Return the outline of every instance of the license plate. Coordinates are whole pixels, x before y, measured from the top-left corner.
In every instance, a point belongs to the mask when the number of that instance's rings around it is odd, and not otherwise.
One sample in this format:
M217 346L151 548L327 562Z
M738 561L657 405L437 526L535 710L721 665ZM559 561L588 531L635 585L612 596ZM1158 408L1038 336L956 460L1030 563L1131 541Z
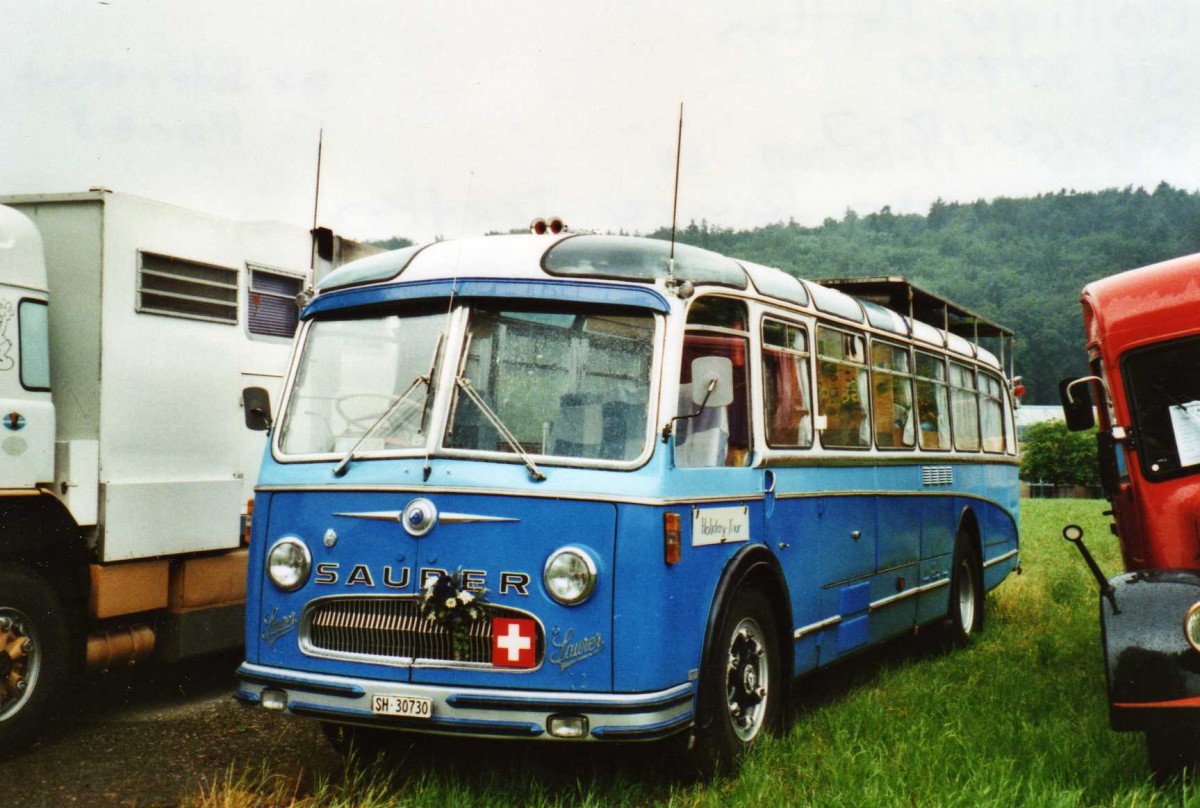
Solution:
M428 719L432 717L432 700L428 698L381 695L373 695L371 699L372 714L407 718Z

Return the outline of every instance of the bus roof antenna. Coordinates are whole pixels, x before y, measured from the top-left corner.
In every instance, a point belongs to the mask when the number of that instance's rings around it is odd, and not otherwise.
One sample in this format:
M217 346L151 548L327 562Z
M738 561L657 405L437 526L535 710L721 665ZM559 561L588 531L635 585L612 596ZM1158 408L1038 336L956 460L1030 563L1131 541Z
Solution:
M311 233L312 234L313 246L310 257L310 273L315 271L315 265L317 250L317 235L320 183L323 141L323 125L319 131L314 198L313 219Z
M674 259L676 231L678 194L683 121L683 102L681 101L680 105L674 187L670 248L668 267L668 276L666 283L667 289L674 289L678 284L674 270Z

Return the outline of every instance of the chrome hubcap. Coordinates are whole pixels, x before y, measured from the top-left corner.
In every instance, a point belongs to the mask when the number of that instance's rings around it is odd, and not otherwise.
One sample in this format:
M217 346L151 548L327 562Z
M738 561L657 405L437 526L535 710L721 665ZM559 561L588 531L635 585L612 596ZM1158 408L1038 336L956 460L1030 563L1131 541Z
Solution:
M959 563L958 575L959 579L958 596L958 605L961 624L965 633L969 634L973 630L975 607L975 583L969 562L964 560Z
M746 618L739 623L732 636L728 653L728 668L726 692L728 714L734 731L741 740L749 741L757 735L764 724L768 699L770 661L766 653L766 645L761 627L756 621Z
M32 693L40 665L40 655L35 631L32 624L24 614L13 608L0 607L0 722L17 713Z

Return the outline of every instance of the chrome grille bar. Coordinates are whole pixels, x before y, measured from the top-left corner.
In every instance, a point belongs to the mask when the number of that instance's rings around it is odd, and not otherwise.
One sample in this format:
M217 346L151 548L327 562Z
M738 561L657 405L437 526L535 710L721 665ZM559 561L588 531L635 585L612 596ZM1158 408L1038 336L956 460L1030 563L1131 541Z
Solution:
M448 630L420 616L418 596L393 596L389 597L354 597L322 599L309 604L301 623L301 641L314 650L328 655L354 657L370 656L385 661L411 660L416 661L451 661L490 664L492 653L492 617L530 618L525 612L485 603L485 617L474 622L468 629L468 649L464 658L456 660L453 636ZM539 622L537 644L539 664L545 645L541 626Z

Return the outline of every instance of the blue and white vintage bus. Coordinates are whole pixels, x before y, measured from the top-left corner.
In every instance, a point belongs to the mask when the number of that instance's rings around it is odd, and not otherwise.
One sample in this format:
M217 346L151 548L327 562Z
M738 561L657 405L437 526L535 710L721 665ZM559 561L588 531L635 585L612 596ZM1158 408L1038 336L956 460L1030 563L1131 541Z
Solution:
M643 238L567 234L498 236L412 247L354 262L325 277L302 313L303 324L259 479L250 552L246 655L237 695L244 703L320 720L334 740L375 739L385 730L594 743L680 737L701 766L729 764L781 720L793 678L925 624L944 623L963 641L983 625L984 595L1018 566L1018 490L1012 395L1003 364L975 335L1007 333L898 279L850 283L857 296L704 250ZM260 429L270 424L269 405L247 390L247 421Z

